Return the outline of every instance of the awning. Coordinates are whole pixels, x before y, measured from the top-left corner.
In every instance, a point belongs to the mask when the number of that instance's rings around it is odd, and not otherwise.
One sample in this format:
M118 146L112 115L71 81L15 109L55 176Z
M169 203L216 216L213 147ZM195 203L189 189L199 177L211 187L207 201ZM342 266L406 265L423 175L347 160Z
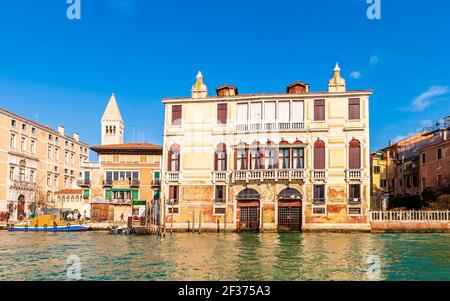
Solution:
M117 189L112 189L113 192L130 192L131 190L132 189L119 188L115 188Z
M133 201L132 204L134 206L146 206L146 203L148 203L144 200L140 200L136 201Z

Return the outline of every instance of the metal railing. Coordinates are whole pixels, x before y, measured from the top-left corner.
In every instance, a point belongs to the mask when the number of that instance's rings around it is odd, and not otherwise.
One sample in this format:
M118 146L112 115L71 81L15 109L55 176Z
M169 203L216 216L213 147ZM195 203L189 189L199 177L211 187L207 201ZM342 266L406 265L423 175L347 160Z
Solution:
M152 182L152 186L161 186L161 179L153 179Z
M305 178L305 171L302 169L269 169L265 170L240 170L232 172L232 177L233 181L246 180L244 181L253 180L299 180Z
M83 179L81 180L77 180L77 185L80 186L90 186L92 182L91 180L87 180Z
M371 221L437 221L450 222L450 211L445 211L370 211Z

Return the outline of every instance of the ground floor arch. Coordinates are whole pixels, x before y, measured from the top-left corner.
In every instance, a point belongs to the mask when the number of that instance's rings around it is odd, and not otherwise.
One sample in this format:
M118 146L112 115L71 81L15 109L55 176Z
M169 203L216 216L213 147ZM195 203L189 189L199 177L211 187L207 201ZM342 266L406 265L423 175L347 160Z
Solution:
M24 195L20 195L18 199L17 214L17 220L21 220L26 219L26 206L25 197Z
M301 231L302 223L302 194L296 189L288 187L284 189L278 194L277 199L277 205L278 209L277 216L278 223L277 225L278 231Z
M237 195L236 200L237 206L236 211L237 231L259 231L260 229L261 218L260 199L260 194L254 189L248 188L243 190Z

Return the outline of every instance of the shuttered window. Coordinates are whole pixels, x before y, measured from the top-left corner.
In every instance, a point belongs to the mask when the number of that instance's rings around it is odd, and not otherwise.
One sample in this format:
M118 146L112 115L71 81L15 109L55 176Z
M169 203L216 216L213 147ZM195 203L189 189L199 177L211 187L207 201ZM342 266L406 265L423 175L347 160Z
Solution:
M292 120L290 121L295 122L303 122L304 120L304 108L303 101L293 101L292 104L292 114L291 112Z
M168 171L180 171L180 146L177 144L173 144L168 153Z
M361 167L361 151L360 142L357 140L352 140L349 145L349 169L360 169Z
M139 191L137 190L133 190L132 193L132 197L133 201L137 200L139 197Z
M360 99L358 98L352 98L354 99L349 99L349 119L352 120L359 120L360 118Z
M181 125L182 113L182 106L180 105L173 105L172 108L172 125L179 126L177 125Z
M227 169L227 160L226 145L222 143L217 146L215 153L215 163L214 167L216 171L226 171Z
M289 123L290 121L290 102L279 102L278 104L279 108L278 113L278 122L283 123Z
M238 104L237 107L237 120L238 124L247 124L248 120L248 104L246 103L242 103L244 104Z
M105 199L110 200L112 197L112 190L106 190L105 193Z
M172 204L172 199L174 204L178 204L179 197L178 190L178 186L170 186L169 189L169 204Z
M276 119L276 102L265 102L264 105L264 118L265 122L272 123L274 123Z
M324 121L325 119L325 100L323 99L319 100L315 100L314 103L314 120L317 121Z
M314 147L314 169L325 169L325 144L323 141L319 140L315 142Z
M251 107L250 114L250 121L252 124L256 124L261 122L262 118L262 103L260 102L256 103L251 103L250 109Z
M221 125L227 124L227 104L218 104L217 111L217 116L218 124L223 124Z

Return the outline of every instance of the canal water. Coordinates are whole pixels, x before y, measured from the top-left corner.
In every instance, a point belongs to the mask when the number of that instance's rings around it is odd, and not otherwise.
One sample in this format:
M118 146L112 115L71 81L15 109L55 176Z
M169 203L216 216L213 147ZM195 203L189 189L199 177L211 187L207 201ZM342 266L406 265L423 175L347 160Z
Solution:
M189 233L168 235L164 238L149 236L117 236L96 232L59 234L53 233L11 233L0 230L0 280L70 280L73 274L72 266L79 259L81 280L450 280L450 235L446 234L307 234L290 233L286 234L267 233L261 234L207 234ZM68 258L76 259L69 262L70 266L68 274Z

